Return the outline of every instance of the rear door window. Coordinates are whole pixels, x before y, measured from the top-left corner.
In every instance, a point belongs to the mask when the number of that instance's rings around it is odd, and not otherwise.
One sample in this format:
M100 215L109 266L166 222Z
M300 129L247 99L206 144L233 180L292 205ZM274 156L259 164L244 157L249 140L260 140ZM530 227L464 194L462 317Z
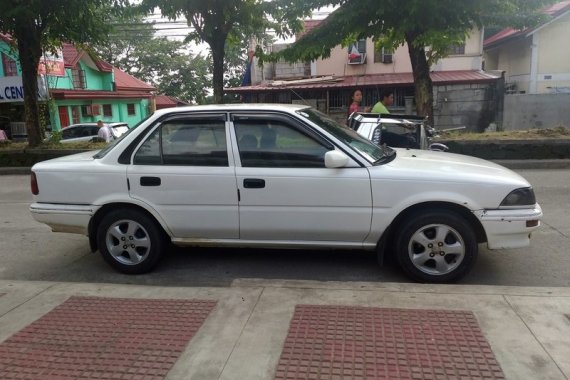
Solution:
M134 159L134 164L159 165L214 166L229 166L225 124L224 120L203 119L189 119L187 120L174 120L165 122L152 132L136 153Z

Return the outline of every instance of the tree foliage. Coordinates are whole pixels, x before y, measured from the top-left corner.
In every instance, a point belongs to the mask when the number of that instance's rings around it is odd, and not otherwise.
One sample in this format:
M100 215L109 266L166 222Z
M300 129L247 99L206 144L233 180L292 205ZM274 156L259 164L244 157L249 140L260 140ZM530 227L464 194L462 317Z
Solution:
M267 29L272 29L280 36L289 35L301 29L301 23L299 18L308 12L307 8L288 7L289 2L258 0L142 0L142 8L149 12L158 7L162 14L171 19L185 18L192 31L187 37L187 41L204 42L208 44L211 50L213 65L213 80L214 102L218 103L222 102L224 79L224 63L227 45L233 41L247 41L249 37L262 33Z
M385 0L380 2L373 0L295 0L296 7L316 9L325 5L335 5L339 7L316 28L312 30L289 48L270 58L273 60L283 58L292 62L303 60L329 57L331 49L340 44L345 46L357 40L372 37L380 45L395 48L407 43L413 71L416 105L419 115L429 115L433 121L433 105L432 82L429 74L431 65L447 55L449 46L463 40L474 27L491 26L511 26L519 28L535 25L543 15L536 10L553 1L543 0Z
M187 44L178 40L170 40L165 37L155 37L156 32L152 23L144 22L141 15L130 15L125 19L115 21L115 30L109 40L102 44L94 46L95 50L103 59L131 75L153 85L159 92L187 102L204 103L211 81L211 58L206 55L195 55L191 53Z
M37 83L38 65L43 51L53 50L64 42L72 42L81 43L102 41L106 38L111 28L108 21L112 15L121 11L128 1L126 0L5 0L0 2L0 31L10 35L16 43L21 66L24 91L25 118L29 145L33 147L39 145L43 139L43 132L40 127L38 115Z

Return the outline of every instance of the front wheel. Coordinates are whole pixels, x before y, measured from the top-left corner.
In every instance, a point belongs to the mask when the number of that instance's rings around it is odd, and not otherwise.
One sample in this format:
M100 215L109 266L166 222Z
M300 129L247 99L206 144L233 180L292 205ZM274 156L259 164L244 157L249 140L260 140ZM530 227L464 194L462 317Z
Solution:
M474 264L478 253L477 239L471 225L460 215L451 211L437 211L431 210L424 213L417 213L413 215L404 222L399 232L396 245L398 262L405 273L415 280L422 282L441 283L456 281L468 273Z
M160 229L152 219L140 211L129 209L120 209L111 212L103 217L97 231L97 241L100 252L105 261L120 272L131 274L140 274L148 272L156 266L164 250L165 242Z

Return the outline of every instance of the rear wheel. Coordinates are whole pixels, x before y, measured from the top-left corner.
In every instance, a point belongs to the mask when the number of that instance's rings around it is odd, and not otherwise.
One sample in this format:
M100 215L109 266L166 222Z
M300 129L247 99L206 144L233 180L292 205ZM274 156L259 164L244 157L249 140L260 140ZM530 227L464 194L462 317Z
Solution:
M131 274L139 274L148 272L156 266L165 248L165 242L161 230L152 219L140 211L128 209L119 209L111 212L103 217L97 231L97 241L100 252L105 261L120 272Z
M475 263L478 249L475 233L468 222L460 215L451 211L438 211L433 210L423 213L417 213L413 215L404 222L396 240L397 257L399 264L406 274L415 280L422 282L442 283L455 281L466 275Z

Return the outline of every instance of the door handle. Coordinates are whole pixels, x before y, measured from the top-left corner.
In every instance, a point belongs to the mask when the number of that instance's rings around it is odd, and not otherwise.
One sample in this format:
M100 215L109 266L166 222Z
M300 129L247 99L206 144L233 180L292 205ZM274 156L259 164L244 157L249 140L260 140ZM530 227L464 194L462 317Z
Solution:
M141 177L140 180L140 185L143 186L160 186L161 184L161 178L159 177Z
M251 178L246 178L248 179L244 179L243 184L244 188L264 188L265 186L265 180L261 179Z

